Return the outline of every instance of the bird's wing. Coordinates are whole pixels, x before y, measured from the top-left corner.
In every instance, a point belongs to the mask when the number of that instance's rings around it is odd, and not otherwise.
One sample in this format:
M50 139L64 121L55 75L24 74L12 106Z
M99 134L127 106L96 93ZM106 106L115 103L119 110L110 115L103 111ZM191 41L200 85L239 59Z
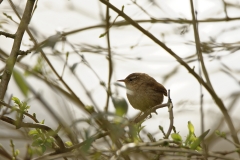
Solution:
M150 82L146 84L153 89L153 90L161 93L165 95L166 97L167 95L167 91L163 85L157 82L158 83L153 83Z

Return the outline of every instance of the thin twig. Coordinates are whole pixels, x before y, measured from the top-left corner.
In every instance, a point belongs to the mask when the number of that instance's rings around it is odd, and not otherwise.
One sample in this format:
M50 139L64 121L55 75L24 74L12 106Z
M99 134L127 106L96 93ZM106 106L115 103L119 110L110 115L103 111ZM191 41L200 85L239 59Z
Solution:
M196 48L200 62L201 62L201 65L204 76L206 79L206 81L210 88L214 91L214 89L213 88L210 80L209 77L207 70L205 66L205 64L202 54L201 43L197 27L197 23L194 13L195 13L193 4L193 0L190 0L191 10L193 22L194 35L195 39Z
M2 35L8 38L10 38L14 39L15 38L15 34L5 33L7 32L0 31L0 35Z
M164 138L167 139L168 139L170 135L173 128L173 122L174 124L173 118L174 120L173 111L173 106L170 95L170 90L168 90L168 105L169 103L168 109L170 122L168 131Z
M161 18L163 19L149 20L150 19L144 20L137 20L134 22L139 23L172 23L178 23L182 24L186 23L187 24L191 24L193 23L192 20L182 19L177 19ZM63 33L62 35L65 36L73 34L84 31L97 28L105 28L106 26L106 24L98 24L100 25L95 25L78 29ZM229 19L223 18L211 18L204 20L199 20L196 22L201 23L205 23L218 22L233 21L240 20L240 17L237 17L233 18L227 18ZM122 26L128 25L132 24L127 21L118 21L120 22L115 22L110 25L113 26Z
M32 52L28 50L26 51L19 50L18 53L18 55L27 55L31 53Z
M110 17L109 12L109 8L110 7L106 6L106 37L108 49L108 66L109 70L108 75L108 81L107 92L107 96L105 108L104 107L105 112L108 112L109 102L109 100L112 94L111 87L111 83L113 68L112 55L111 51L110 34L110 21L109 23Z
M205 66L202 54L201 46L201 42L200 40L198 28L197 15L197 11L194 9L193 2L194 1L190 0L191 10L193 22L194 33L197 55L198 55L199 75L202 79L202 75L201 66L203 71L203 72L207 81L208 85L213 89L211 83L206 69ZM200 106L201 124L201 133L205 132L204 131L204 118L203 101L203 96L202 85L200 84L199 83L200 87ZM203 138L202 143L203 153L208 153L207 148L205 144L204 140ZM208 159L207 154L204 154L204 156L205 160L207 160ZM195 16L196 13L196 18Z

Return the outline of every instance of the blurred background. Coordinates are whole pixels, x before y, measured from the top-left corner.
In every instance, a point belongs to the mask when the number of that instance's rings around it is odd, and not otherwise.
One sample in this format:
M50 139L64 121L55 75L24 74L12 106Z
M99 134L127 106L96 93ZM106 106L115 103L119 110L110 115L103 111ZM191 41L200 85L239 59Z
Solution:
M153 77L171 91L171 97L174 107L174 125L183 138L188 134L187 124L190 120L195 127L195 133L199 136L203 130L211 129L206 141L210 149L221 151L234 149L233 145L226 141L217 139L213 132L217 129L226 132L230 139L229 129L225 122L221 112L211 96L198 82L175 58L140 31L128 23L110 8L107 15L106 5L96 0L81 1L75 0L50 1L46 0L37 1L29 26L29 30L36 41L37 46L27 32L22 39L21 51L32 50L30 54L20 56L14 68L15 74L11 79L4 99L7 103L12 96L18 97L21 101L27 101L30 107L28 113L36 113L38 120L45 120L45 124L56 130L60 121L68 126L74 125L75 130L80 133L82 129L91 130L91 126L78 122L88 116L71 95L73 93L82 101L85 106L91 106L98 111L103 111L107 108L110 113L114 113L115 111L111 96L123 98L128 102L127 118L133 117L140 112L131 107L127 100L126 89L117 83L117 79L123 79L132 72L144 72ZM239 51L240 45L240 0L194 0L194 4L197 21L199 20L198 29L204 61L215 92L227 108L237 131L239 131L240 95L239 77L240 73L240 55ZM198 74L204 77L202 72L199 72L199 63L196 50L190 2L189 0L117 0L109 2L121 10L124 5L124 12L141 26L155 36L180 57ZM14 35L20 21L10 4L13 3L17 12L22 15L26 4L26 0L16 0L10 1L4 0L0 6L0 30ZM157 109L158 115L152 114L152 118L144 122L143 138L147 139L146 133L151 133L157 139L164 137L157 127L160 125L167 130L169 123L169 114L167 108ZM0 142L4 147L9 148L9 139L13 139L16 145L23 153L30 141L27 137L23 143L24 131L16 132L14 127L1 121ZM10 54L14 40L0 35L0 47L1 59ZM0 61L0 68L2 73L5 65L4 61ZM203 93L203 113L201 113L201 97ZM19 82L18 74L23 76L25 81ZM108 14L111 25L107 24L106 19ZM41 49L49 61L48 63L41 53ZM27 89L23 89L20 85L26 85ZM109 37L105 34L109 30ZM26 122L31 121L25 117ZM111 92L110 97L107 91ZM167 103L167 98L163 101Z

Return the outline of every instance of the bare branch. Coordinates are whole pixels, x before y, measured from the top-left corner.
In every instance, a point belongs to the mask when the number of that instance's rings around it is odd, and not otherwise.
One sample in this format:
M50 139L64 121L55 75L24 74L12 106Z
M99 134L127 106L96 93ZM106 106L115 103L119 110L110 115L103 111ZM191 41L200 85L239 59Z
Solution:
M14 66L18 55L18 51L20 50L21 41L25 31L26 30L31 18L31 15L35 1L36 0L28 0L26 6L25 11L24 9L23 17L20 23L16 33L13 45L12 50L9 57L8 57L4 71L3 75L2 76L2 80L0 84L0 98L1 100L4 98L12 72Z
M7 32L0 31L0 35L2 35L8 38L10 38L14 39L15 38L15 34L5 33Z

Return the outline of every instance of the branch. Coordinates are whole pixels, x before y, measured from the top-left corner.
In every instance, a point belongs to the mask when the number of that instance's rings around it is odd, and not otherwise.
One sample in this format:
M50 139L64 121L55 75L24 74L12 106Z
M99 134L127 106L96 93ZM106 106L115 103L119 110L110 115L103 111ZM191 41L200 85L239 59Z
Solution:
M104 107L105 112L108 112L109 102L109 100L112 94L111 89L111 83L113 68L112 55L111 51L110 34L110 24L109 20L110 22L109 8L110 7L106 6L106 18L105 16L106 20L106 36L108 51L108 62L109 68L108 79L107 94L107 98L105 108Z
M164 138L167 139L168 139L168 138L170 135L173 128L173 118L174 120L173 111L173 106L170 96L170 90L168 90L168 105L169 103L168 107L169 115L170 123L168 131Z
M6 64L0 85L0 98L1 100L4 98L12 72L14 66L17 58L21 43L25 30L26 30L31 18L31 15L35 1L36 0L28 0L24 11L23 16L16 33L12 49L9 57L7 60Z
M205 154L209 157L225 160L236 160L236 159L228 157L224 157L221 155L217 155L213 153L209 152L210 153L205 153L193 150L180 148L180 149L171 148L155 146L142 146L138 148L139 150L146 151L155 151L164 152L179 153L186 153L187 155L186 157L183 155L186 159L190 157L191 156L201 156L197 158L203 159ZM179 154L179 155L180 156L182 154Z
M2 35L8 38L10 38L14 39L15 38L15 34L5 33L7 32L0 31L0 35Z
M4 146L0 146L0 154L1 156L6 158L10 160L12 160L12 155L9 154L3 147Z
M169 23L190 24L194 23L191 21L193 20L181 19L175 19L164 18L160 19L142 20L137 20L134 22L139 23L165 23L163 24ZM104 24L98 24L100 25L95 25L87 27L74 30L67 32L65 32L61 35L65 36L73 34L87 30L91 29L100 28L104 28L107 26ZM218 22L231 21L240 20L240 17L236 17L234 18L227 18L229 19L223 18L211 18L203 20L198 20L197 23L205 23ZM110 25L113 26L123 26L131 24L127 21L117 21L119 22L114 22Z
M18 53L18 55L27 55L32 52L28 50L26 51L19 50Z
M201 44L198 32L196 19L194 15L194 9L193 2L194 1L190 0L191 4L189 5L191 5L191 9L193 24L194 34L196 46L196 48L198 55L199 61L200 59L202 69L208 85L209 85L209 86L213 91L213 88L211 82L209 78L208 73L206 69L202 54L201 45Z
M47 126L42 124L38 124L36 123L34 124L32 123L18 122L14 120L9 117L5 116L1 116L0 119L3 121L13 125L16 126L17 123L19 127L30 128L37 128L47 131L51 133L55 133L56 134L52 135L55 139L57 141L58 145L60 148L60 150L64 150L65 148L65 146L62 140L55 131L51 129L51 128Z
M163 145L167 143L176 143L175 141L171 140L163 139L165 140L160 140L156 142L136 143L129 143L122 146L121 149L117 150L115 155L111 157L111 159L109 160L117 160L124 152L128 152L132 150L139 150L148 152L153 151L165 152L180 153L185 153L188 155L181 155L184 156L199 156L204 157L204 153L208 155L208 157L218 158L226 160L233 160L233 158L226 157L220 156L216 154L212 153L207 153L199 152L194 150L179 148L175 148L165 147L167 146L162 147L159 145Z
M129 149L134 149L145 146L157 146L162 145L168 143L176 143L172 140L160 140L156 142L152 142L138 143L129 143L124 145L118 150L117 150L115 155L111 157L111 159L109 160L115 160L119 159L120 156L125 152L131 150Z

